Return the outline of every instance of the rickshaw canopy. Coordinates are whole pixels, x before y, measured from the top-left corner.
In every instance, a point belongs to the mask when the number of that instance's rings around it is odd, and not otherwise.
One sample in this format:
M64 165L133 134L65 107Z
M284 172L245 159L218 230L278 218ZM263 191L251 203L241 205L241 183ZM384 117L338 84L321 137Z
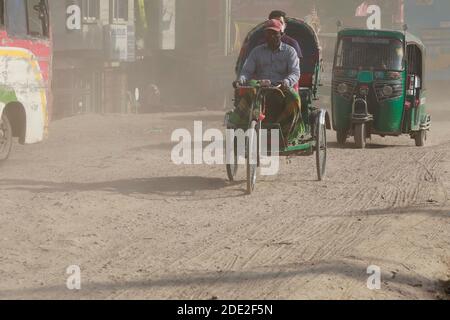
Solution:
M302 20L291 18L286 18L287 23L286 34L298 42L302 51L303 58L301 61L301 73L314 73L321 57L321 50L318 37L316 33L312 27ZM239 57L236 67L236 73L240 74L246 59L252 50L257 46L264 42L264 29L265 21L251 30L244 41L243 45L247 50L247 54Z

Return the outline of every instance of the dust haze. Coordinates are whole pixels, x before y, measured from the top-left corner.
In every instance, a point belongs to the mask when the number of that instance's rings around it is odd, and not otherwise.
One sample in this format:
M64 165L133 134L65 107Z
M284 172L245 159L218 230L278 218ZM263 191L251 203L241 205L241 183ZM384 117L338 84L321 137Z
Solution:
M225 165L175 165L171 160L172 132L183 127L193 134L194 121L202 121L203 129L224 129L224 114L233 108L235 65L247 33L276 9L309 23L317 33L322 49L323 71L318 101L313 104L331 111L331 81L338 20L346 27L366 28L370 14L355 16L364 1L286 0L131 0L88 2L49 0L52 51L50 81L48 137L38 144L21 144L15 138L9 159L0 163L0 299L339 299L448 299L450 275L450 101L448 97L450 66L447 79L436 77L435 69L427 68L426 85L427 106L433 122L426 146L418 149L408 135L384 138L374 135L367 150L355 149L352 137L344 148L337 145L335 131L328 130L327 178L321 182L316 181L315 157L282 158L277 176L259 178L255 192L249 196L245 193L246 176L245 167L240 168L236 182L228 182ZM399 1L367 1L382 8L380 22L383 28L400 30L408 18ZM67 288L67 267L76 265L81 269L81 291ZM367 289L368 266L381 267L382 285L380 290Z

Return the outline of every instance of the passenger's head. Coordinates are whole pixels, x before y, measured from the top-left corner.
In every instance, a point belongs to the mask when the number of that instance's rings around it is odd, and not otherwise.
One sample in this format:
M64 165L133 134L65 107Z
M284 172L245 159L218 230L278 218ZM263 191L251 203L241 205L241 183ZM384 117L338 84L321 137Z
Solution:
M269 16L269 20L276 19L282 18L281 17L285 19L286 17L286 13L282 11L278 10L274 10L276 11L272 11Z
M269 16L269 20L275 19L281 21L283 25L282 33L283 32L284 32L286 28L286 13L280 10L275 10L271 12Z

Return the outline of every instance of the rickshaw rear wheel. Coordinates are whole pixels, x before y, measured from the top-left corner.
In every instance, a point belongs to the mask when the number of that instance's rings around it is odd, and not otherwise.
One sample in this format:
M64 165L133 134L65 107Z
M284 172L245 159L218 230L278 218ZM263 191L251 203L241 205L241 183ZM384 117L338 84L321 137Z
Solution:
M247 194L252 194L255 189L256 184L257 172L257 158L254 157L253 152L256 143L258 143L257 138L259 134L259 129L258 129L256 121L253 121L250 127L249 133L246 139L246 157L247 179ZM259 149L257 146L257 153ZM256 157L260 157L257 154Z
M0 126L0 163L8 159L9 155L11 151L13 141L13 137L12 128L8 118L5 114L1 117Z
M415 135L415 143L417 147L421 147L425 146L426 141L427 137L427 131L425 130L419 130Z
M367 139L366 132L366 124L364 123L359 123L355 125L354 132L354 137L355 143L357 148L362 149L366 148L366 137Z
M318 178L319 181L323 181L326 174L327 149L327 145L326 126L320 123L315 127L317 128L316 137L316 166Z
M347 131L342 130L338 130L336 133L338 145L343 146L346 144L347 138L348 136Z

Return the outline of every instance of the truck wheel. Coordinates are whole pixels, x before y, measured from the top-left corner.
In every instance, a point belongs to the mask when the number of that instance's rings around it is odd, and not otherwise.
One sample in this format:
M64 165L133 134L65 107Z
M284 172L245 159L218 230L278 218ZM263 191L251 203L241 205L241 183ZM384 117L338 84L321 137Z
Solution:
M355 127L354 132L354 136L356 147L360 149L364 149L366 146L366 125L363 123L359 124L356 124Z
M3 115L0 121L0 162L2 162L8 159L12 146L13 139L12 134L12 129L9 120L6 115Z
M421 147L425 146L427 135L427 131L425 130L419 130L415 135L415 143L417 147Z

